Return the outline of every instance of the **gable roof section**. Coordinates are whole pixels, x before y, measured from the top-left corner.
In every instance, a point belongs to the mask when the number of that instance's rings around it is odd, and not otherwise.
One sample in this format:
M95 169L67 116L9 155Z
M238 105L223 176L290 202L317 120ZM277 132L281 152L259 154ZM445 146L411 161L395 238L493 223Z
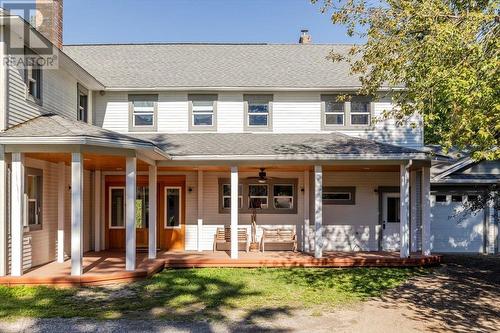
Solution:
M316 44L307 45L295 44L105 44L103 45L66 45L63 50L105 85L109 89L177 89L212 88L221 90L225 88L253 88L324 89L352 90L360 86L359 78L350 74L348 64L344 62L334 63L326 58L332 50L345 55L352 45L333 44Z
M175 160L221 160L229 158L248 160L308 160L329 159L382 160L427 159L427 154L422 151L377 142L336 133L300 134L237 133L204 133L164 134L158 133L154 134L130 134L138 138L153 142Z

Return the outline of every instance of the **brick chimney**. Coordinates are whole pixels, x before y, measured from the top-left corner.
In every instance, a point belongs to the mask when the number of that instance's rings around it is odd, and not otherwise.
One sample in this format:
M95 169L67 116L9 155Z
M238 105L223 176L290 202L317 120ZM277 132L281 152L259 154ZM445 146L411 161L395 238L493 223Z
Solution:
M301 29L301 34L299 39L299 43L302 44L311 44L312 42L312 37L309 33L309 30L305 29L303 29L302 31Z
M36 4L36 7L41 15L36 16L36 26L39 31L55 45L60 49L62 49L63 41L63 0L35 0Z

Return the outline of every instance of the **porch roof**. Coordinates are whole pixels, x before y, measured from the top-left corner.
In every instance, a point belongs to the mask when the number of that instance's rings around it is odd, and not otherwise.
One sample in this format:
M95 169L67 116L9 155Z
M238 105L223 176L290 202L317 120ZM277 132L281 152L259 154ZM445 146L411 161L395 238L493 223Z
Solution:
M54 114L43 114L11 128L4 132L0 132L0 144L31 145L46 145L57 144L109 146L119 148L145 150L153 150L158 154L166 156L155 144L149 141L108 130L79 121L70 119Z
M335 159L400 160L411 159L428 159L427 152L350 136L339 133L278 134L264 133L200 133L170 134L156 133L154 134L131 134L135 137L153 142L175 160L214 160L231 158L236 159L265 159L302 160Z

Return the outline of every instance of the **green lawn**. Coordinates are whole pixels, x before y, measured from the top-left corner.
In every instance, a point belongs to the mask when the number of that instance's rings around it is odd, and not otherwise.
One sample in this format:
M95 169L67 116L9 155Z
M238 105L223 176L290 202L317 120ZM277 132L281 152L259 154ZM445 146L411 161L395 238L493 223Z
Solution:
M270 268L252 269L209 268L203 269L166 270L147 280L133 284L94 288L66 289L57 289L45 287L0 287L0 318L31 317L91 317L104 319L111 318L143 318L152 317L177 320L211 319L224 320L230 310L255 311L278 311L285 312L294 309L331 307L351 304L371 296L376 296L388 289L399 285L412 276L427 273L422 269L382 268L327 269L274 269Z

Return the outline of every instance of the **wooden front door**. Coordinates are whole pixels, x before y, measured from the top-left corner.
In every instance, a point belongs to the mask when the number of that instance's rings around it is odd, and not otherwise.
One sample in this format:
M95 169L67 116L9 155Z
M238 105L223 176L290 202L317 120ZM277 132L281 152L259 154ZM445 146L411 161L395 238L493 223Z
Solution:
M185 208L186 196L184 176L158 176L157 185L157 224L158 248L165 250L184 250L185 224ZM105 184L106 244L106 249L125 249L125 181L124 176L107 176ZM136 248L147 248L149 228L148 202L149 194L147 176L137 176L136 201Z
M159 236L158 243L161 248L167 250L184 250L185 242L185 223L186 201L185 177L166 177L159 182L158 187L158 226Z

